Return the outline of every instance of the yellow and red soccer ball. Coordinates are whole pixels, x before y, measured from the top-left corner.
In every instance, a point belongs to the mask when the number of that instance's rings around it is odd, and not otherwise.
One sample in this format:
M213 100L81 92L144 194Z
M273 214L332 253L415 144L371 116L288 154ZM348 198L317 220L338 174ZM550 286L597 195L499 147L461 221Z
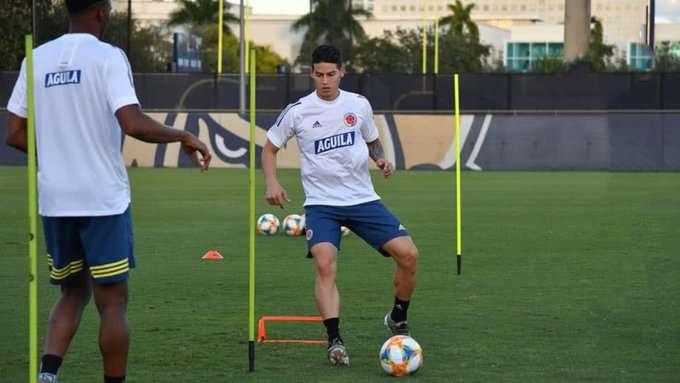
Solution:
M284 233L289 236L298 236L302 234L305 228L305 221L304 217L297 214L290 214L284 218L282 228Z
M393 376L405 376L413 374L423 365L423 354L422 349L418 343L411 337L403 335L397 335L388 339L383 345L380 351L380 362L381 366L385 372Z
M280 222L278 218L274 215L270 213L262 214L257 220L256 225L257 230L262 234L267 235L272 235L276 234L280 226Z

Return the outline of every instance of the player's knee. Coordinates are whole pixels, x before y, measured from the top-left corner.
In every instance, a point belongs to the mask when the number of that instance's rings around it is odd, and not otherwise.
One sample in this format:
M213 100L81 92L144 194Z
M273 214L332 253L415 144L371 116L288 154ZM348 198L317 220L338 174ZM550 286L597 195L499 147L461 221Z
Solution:
M402 252L401 261L405 267L411 269L415 269L419 255L418 248L414 245L410 246Z
M86 306L89 302L91 298L91 291L88 287L88 289L66 289L62 290L62 299L72 305L81 308Z
M79 279L72 283L61 285L61 300L64 302L73 306L81 307L81 308L87 305L91 298L92 293L88 280L83 281Z
M316 271L317 269L317 276L323 279L331 279L335 278L336 268L335 262L329 259L329 260L318 261Z
M100 314L111 313L125 313L127 309L128 297L127 285L123 282L118 282L120 283L107 284L95 286L95 303Z
M96 302L97 309L101 317L102 316L124 316L127 312L127 301L121 300L114 300L110 301L102 301Z

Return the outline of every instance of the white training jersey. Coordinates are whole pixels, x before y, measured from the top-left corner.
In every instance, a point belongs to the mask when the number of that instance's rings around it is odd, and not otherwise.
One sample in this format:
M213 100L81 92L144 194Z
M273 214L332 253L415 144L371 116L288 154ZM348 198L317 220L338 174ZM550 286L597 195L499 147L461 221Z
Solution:
M38 171L39 211L42 216L97 216L122 214L130 203L130 188L121 152L123 134L114 114L121 107L139 103L134 89L130 67L123 50L100 41L92 34L66 34L39 47L34 50L34 84L35 118ZM9 111L21 117L27 118L26 68L24 62L7 107Z
M373 111L367 99L357 94L340 90L339 96L333 101L324 101L314 92L287 107L267 133L267 137L271 143L280 148L294 135L298 143L302 183L306 198L304 205L349 206L381 199L374 191L368 168L368 149L366 143L374 141L380 137L373 120Z

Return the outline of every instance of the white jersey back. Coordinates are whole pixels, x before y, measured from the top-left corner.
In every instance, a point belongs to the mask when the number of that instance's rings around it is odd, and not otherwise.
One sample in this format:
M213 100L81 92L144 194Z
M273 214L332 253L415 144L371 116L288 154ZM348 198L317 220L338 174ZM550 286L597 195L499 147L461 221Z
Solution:
M35 117L38 169L39 210L42 216L95 216L123 214L130 202L130 188L121 152L123 135L114 114L121 107L139 103L134 90L130 68L126 56L120 49L100 41L91 34L66 34L39 47L34 50L34 83ZM26 70L24 62L7 108L10 112L25 118L27 114Z
M373 111L367 99L357 94L340 90L339 96L331 102L320 99L315 92L288 106L266 134L270 142L280 148L292 137L296 137L299 149L302 182L306 197L304 205L349 206L381 199L374 190L368 169L368 149L366 143L375 141L379 135L373 121Z

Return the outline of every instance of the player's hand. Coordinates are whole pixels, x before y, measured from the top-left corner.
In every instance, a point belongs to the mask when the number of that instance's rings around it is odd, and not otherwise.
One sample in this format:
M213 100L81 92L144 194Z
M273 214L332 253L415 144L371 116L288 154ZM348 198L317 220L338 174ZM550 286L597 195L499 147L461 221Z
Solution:
M212 156L207 146L191 133L188 133L185 138L182 142L181 146L183 150L191 160L195 164L200 167L202 171L208 170L209 164L211 160ZM201 155L201 159L198 158L198 153L202 154Z
M385 160L386 159L379 159L375 162L377 167L381 170L382 170L384 177L387 178L393 174L393 166L390 162Z
M270 205L276 205L282 208L284 207L284 203L290 202L287 192L278 182L274 181L272 184L267 183L267 188L265 198Z

